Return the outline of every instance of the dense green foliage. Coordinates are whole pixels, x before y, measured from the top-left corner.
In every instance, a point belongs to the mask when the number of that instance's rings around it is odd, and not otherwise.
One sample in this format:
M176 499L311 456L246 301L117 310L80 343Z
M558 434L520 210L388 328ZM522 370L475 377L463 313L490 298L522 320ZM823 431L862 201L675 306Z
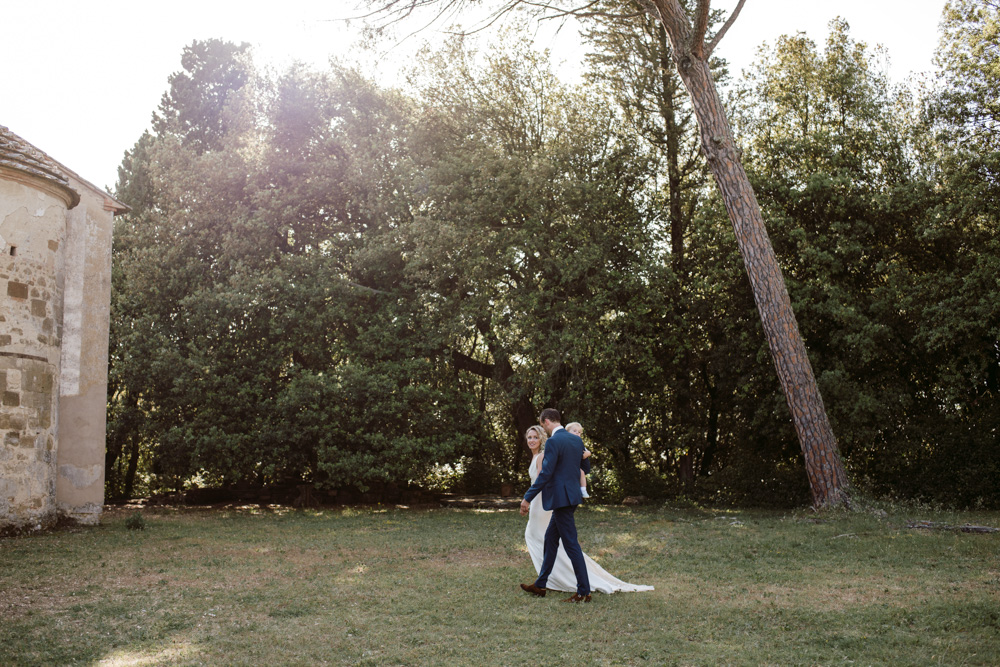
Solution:
M267 75L254 68L248 49L210 40L187 48L153 123L123 162L117 195L133 209L116 228L107 478L111 496L195 483L250 485L309 482L331 488L397 483L463 485L472 492L522 478L527 459L520 435L545 405L583 423L596 455L592 485L608 500L629 493L688 493L744 502L799 503L809 498L801 457L728 222L707 177L686 95L671 67L668 41L654 23L602 21L588 35L595 50L586 84L570 87L554 77L544 56L510 37L484 54L459 40L418 58L405 91L386 89L346 68ZM832 422L855 482L871 492L966 504L999 505L1000 254L996 120L997 25L990 0L963 0L946 8L937 83L918 96L888 84L873 54L836 21L823 51L804 35L780 39L735 91L732 116Z
M848 38L846 24L834 21L827 47L821 55L804 35L781 40L748 84L741 116L755 188L765 210L795 306L842 449L857 479L879 493L926 496L958 503L997 502L996 481L1000 472L998 389L1000 310L997 306L1000 238L995 197L981 199L995 181L987 172L969 173L970 161L953 153L966 143L947 139L976 129L947 123L947 116L915 118L908 114L909 93L891 88L872 57ZM943 88L927 103L940 113L951 106L954 88ZM980 143L978 159L995 162L996 154Z
M391 244L399 223L390 201L381 209L376 189L392 182L365 182L382 171L390 178L395 159L391 127L406 122L400 99L372 91L341 73L322 77L293 70L275 82L255 81L229 91L224 109L230 129L210 151L202 141L187 147L183 130L166 121L169 130L140 142L123 172L121 194L135 209L117 230L113 388L117 406L130 406L135 416L111 429L118 448L108 454L148 451L149 470L172 485L198 472L214 483L270 483L301 479L306 471L315 482L333 476L362 487L374 481L406 477L468 445L472 423L463 429L460 418L469 413L468 396L434 362L438 346L413 330L412 299L396 298L389 292L407 289ZM131 198L132 185L144 183L149 199ZM185 90L174 87L172 107L183 107ZM191 73L210 77L215 73L206 66Z

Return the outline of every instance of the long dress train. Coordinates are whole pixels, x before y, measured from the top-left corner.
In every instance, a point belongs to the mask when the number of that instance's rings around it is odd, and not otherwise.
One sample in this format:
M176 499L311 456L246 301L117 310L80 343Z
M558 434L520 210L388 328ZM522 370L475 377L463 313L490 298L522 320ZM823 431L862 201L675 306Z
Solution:
M528 522L525 533L527 547L537 573L540 569L544 551L544 536L550 520L551 512L543 509L542 502L542 494L538 494L531 502ZM584 553L585 561L592 591L604 593L650 591L655 589L651 586L632 584L620 580L610 574ZM547 582L547 589L576 593L577 588L576 577L571 563L562 545L560 544L555 563ZM538 454L531 461L529 472L532 484L538 475L537 458L543 454Z

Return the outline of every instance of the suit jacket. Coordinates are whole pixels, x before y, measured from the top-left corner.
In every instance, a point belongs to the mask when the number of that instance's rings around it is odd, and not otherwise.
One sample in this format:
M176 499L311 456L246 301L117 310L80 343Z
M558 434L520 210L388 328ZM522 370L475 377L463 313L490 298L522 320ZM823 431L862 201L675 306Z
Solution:
M554 432L546 442L541 470L532 485L524 495L524 499L530 502L538 493L542 493L542 502L544 510L550 510L582 503L582 494L580 488L580 470L589 473L591 465L589 459L583 459L584 446L581 438L561 428Z

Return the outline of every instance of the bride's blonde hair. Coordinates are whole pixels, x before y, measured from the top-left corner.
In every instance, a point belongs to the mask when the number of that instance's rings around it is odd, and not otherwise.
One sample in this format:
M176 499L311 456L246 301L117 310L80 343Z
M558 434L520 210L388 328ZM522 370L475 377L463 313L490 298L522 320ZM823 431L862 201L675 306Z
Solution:
M529 427L525 433L526 441L528 433L535 431L539 436L539 451L542 451L544 449L545 443L548 437L545 431L540 425L534 425Z

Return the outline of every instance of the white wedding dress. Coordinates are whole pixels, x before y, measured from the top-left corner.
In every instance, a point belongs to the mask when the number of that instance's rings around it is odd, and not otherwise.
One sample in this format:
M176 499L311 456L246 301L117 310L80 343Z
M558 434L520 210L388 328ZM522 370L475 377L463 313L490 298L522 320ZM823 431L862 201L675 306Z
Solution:
M530 503L529 519L525 532L526 544L535 568L539 573L542 564L544 549L544 536L550 520L551 511L546 511L542 505L542 495L540 492ZM585 561L590 582L591 591L604 593L650 591L655 589L651 586L631 584L615 578L584 553ZM577 580L571 563L561 543L560 544L555 563L547 582L546 588L556 590L575 593L577 589ZM532 459L529 470L530 479L533 484L538 474L537 463L539 454Z

